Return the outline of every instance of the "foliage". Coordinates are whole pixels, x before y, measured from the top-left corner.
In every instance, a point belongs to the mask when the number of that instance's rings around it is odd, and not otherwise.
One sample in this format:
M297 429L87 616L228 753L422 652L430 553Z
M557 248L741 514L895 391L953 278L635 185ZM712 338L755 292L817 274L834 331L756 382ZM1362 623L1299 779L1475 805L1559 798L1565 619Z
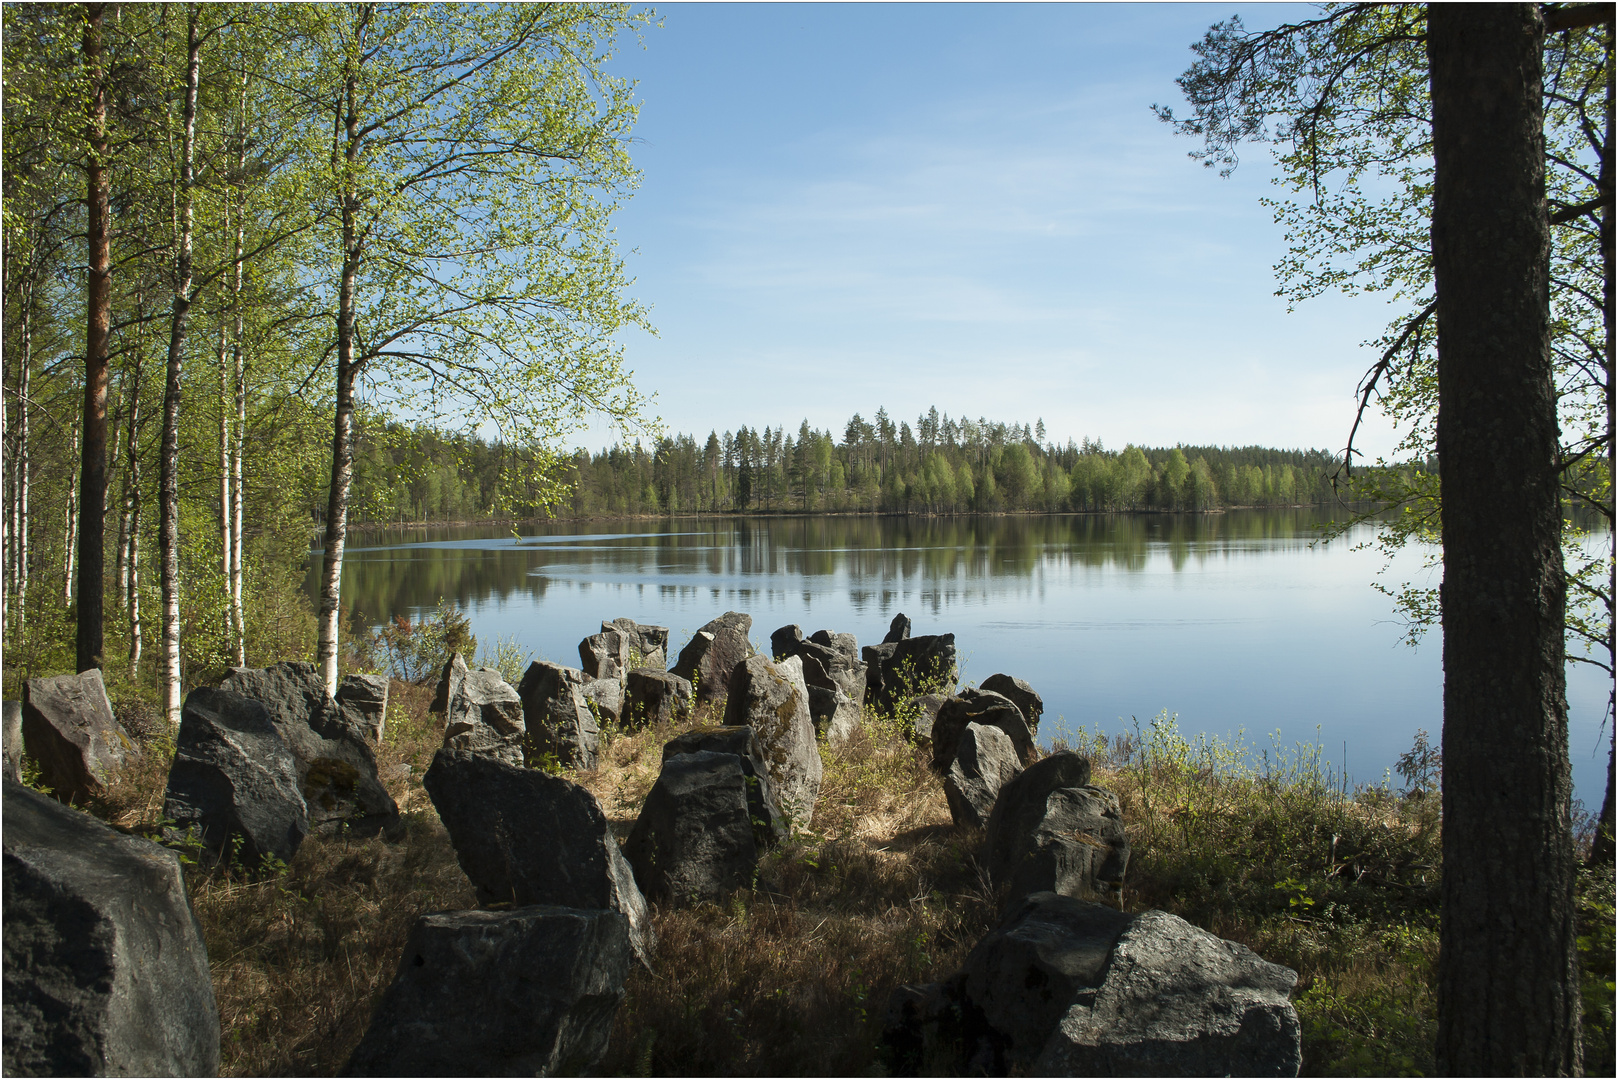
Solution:
M385 671L400 680L422 686L436 681L454 653L471 656L477 647L476 637L470 633L470 618L441 597L436 610L413 620L408 614L395 615L391 621L373 629L365 629L359 616L353 621L359 628L352 638L352 666L366 671ZM497 656L509 643L497 643Z

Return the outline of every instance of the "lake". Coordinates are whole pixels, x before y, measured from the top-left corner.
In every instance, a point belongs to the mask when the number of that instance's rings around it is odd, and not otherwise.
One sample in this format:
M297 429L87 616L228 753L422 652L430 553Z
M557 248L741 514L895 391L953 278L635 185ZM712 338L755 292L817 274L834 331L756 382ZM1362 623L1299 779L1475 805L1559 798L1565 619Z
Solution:
M1370 526L1328 545L1316 543L1321 512L1295 509L1196 515L1069 515L1042 517L727 517L547 524L512 531L489 527L428 527L351 533L344 569L342 603L374 625L398 613L418 617L444 598L466 611L483 650L504 638L543 658L577 667L577 642L616 616L670 627L674 656L696 628L729 609L753 616L753 642L767 650L770 633L785 624L855 633L861 645L879 642L896 612L910 615L916 634L953 632L967 682L1003 672L1025 679L1045 698L1042 741L1068 730L1123 732L1165 710L1178 715L1182 731L1239 737L1259 747L1318 741L1331 764L1355 782L1378 782L1423 728L1437 741L1441 720L1441 648L1436 631L1411 649L1388 599L1370 586L1385 562L1379 552L1354 548L1374 534ZM1605 779L1606 743L1600 735L1609 682L1588 664L1569 669L1571 748L1576 795L1598 810ZM1419 550L1400 553L1385 581L1437 582Z

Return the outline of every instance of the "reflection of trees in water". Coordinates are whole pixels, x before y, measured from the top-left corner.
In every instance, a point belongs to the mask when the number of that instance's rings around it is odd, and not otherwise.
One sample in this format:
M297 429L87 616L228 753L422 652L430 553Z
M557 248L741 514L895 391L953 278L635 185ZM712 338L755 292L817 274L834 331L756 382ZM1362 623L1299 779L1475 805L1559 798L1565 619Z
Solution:
M1311 542L1321 513L1310 508L1199 515L1133 514L980 517L889 517L715 518L555 525L542 542L520 542L498 527L421 527L375 531L354 537L344 569L343 605L372 623L447 599L464 608L477 601L528 596L539 602L559 579L585 585L591 578L638 579L670 596L716 590L740 597L782 588L756 578L822 579L817 589L843 578L855 610L885 610L894 600L893 586L919 587L921 609L937 613L946 597L971 597L980 581L1033 578L1040 567L1116 568L1130 573L1144 570L1154 554L1165 554L1176 572L1187 564ZM409 546L471 540L496 541L485 547Z

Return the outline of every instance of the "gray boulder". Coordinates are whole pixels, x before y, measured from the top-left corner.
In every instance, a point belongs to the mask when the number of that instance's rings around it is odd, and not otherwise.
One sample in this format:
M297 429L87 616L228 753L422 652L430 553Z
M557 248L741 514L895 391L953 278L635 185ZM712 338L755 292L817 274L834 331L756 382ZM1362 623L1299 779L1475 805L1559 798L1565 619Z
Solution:
M225 861L235 860L249 869L258 869L267 855L289 863L310 828L310 816L299 780L297 758L278 731L267 708L262 703L227 690L202 687L192 691L185 699L173 762L168 776L163 815L172 822L175 836L193 835L209 858Z
M898 705L919 694L953 690L957 679L957 657L953 634L910 637L862 649L862 658L867 664L867 702L883 713L891 714Z
M909 721L911 738L917 741L926 740L931 741L933 727L942 705L951 698L948 694L924 694L908 699L906 714Z
M603 633L614 629L627 637L631 651L640 653L639 663L635 663L635 657L631 655L631 667L661 668L665 665L669 641L669 629L663 626L639 624L628 618L619 618L609 622L602 622L601 627Z
M445 748L437 752L423 781L455 848L459 863L476 888L480 904L558 904L569 907L618 910L629 920L630 938L637 956L648 966L656 941L646 904L598 801L583 787L539 770L514 767L491 757Z
M791 624L780 628L771 634L771 645L772 659L781 660L797 654L799 644L805 640L801 627L796 624Z
M527 906L508 911L458 911L424 915L417 920L405 945L396 977L376 1007L369 1027L343 1072L352 1076L546 1076L582 1074L604 1056L632 956L627 921L618 912L550 906Z
M706 901L717 902L736 889L750 886L761 849L757 834L762 831L768 836L768 826L754 828L746 776L738 755L703 751L664 757L660 775L646 799L623 850L644 895L676 905Z
M1263 960L1245 946L1219 938L1175 916L1153 910L1135 917L1115 943L1103 978L1092 983L1094 991L1076 995L1030 1069L1035 1076L1297 1076L1301 1063L1300 1023L1289 997L1297 976L1291 969Z
M22 702L22 732L28 753L38 765L41 781L65 801L75 802L101 793L127 762L140 756L137 746L113 714L99 669L93 668L79 674L26 680Z
M3 777L14 782L21 782L21 759L23 746L22 733L22 717L21 702L17 700L4 700L3 707Z
M834 650L847 659L851 663L860 663L860 652L855 635L851 634L834 632L822 629L810 635L809 640L815 643Z
M730 682L725 714L726 726L751 725L784 814L793 825L807 826L811 820L823 772L813 724L809 713L807 688L803 679L801 658L792 657L777 664L757 654L736 666Z
M584 698L599 720L604 720L616 724L621 718L624 696L624 685L615 679L597 679L586 683L581 689Z
M442 713L446 710L449 700L468 671L468 666L459 653L455 652L445 664L438 681L433 701L429 705L429 713Z
M969 688L944 701L940 706L930 732L933 768L941 772L947 771L955 755L955 744L968 725L973 723L1000 728L1010 738L1020 763L1024 766L1031 764L1036 752L1034 741L1021 712L1011 700L993 692Z
M842 657L828 649L805 642L808 647L795 655L802 663L804 678L808 692L811 718L816 728L832 747L843 745L851 738L863 719L862 705L864 696L863 665L860 666L857 688L858 700L850 697L843 684L828 669L829 665L841 665Z
M528 758L537 763L549 754L560 767L590 769L597 767L600 737L599 725L585 690L587 682L583 671L543 661L533 661L525 672L517 689L528 737Z
M688 716L693 705L693 688L688 680L672 673L648 669L635 669L627 676L622 716L624 725L632 727L675 722Z
M943 780L944 790L955 825L978 828L986 825L1000 791L1022 768L1010 739L1001 728L970 723L957 742L955 756Z
M221 680L220 689L259 702L266 709L272 725L295 757L299 787L307 804L311 830L329 833L341 828L368 833L398 822L398 807L379 779L371 730L352 708L344 708L328 695L312 663L284 662L262 669L234 668Z
M682 650L670 672L692 683L698 704L724 697L731 673L751 652L751 646L744 632L724 624L697 631Z
M745 638L750 634L752 623L752 617L744 613L729 611L705 624L699 628L700 631L716 633L721 629L728 629L740 634Z
M391 680L386 675L354 673L344 676L339 685L335 697L338 706L348 714L351 722L360 726L370 734L373 742L380 743L384 735L386 710Z
M3 1055L4 1075L214 1076L219 1072L220 1025L205 946L187 895L178 855L152 843L126 835L19 784L5 782L3 800Z
M527 754L527 731L522 700L517 691L506 682L497 670L485 667L467 671L449 697L445 713L444 747L486 755L516 766L524 765Z
M729 754L737 758L747 783L750 819L755 829L755 837L760 849L788 837L789 829L780 809L779 800L752 727L743 725L732 727L699 727L683 733L665 744L661 755L664 762L675 756L703 752Z
M622 679L630 667L630 642L625 635L614 629L584 638L578 646L582 671L592 679Z
M912 624L908 616L898 613L891 622L889 630L883 639L883 643L896 643L907 639L911 636Z
M1043 699L1026 681L1004 674L996 674L984 680L981 689L997 693L1013 701L1021 712L1031 734L1037 735L1038 727L1044 708Z
M1116 898L1122 887L1130 851L1116 795L1090 784L1090 762L1066 750L1041 759L1003 785L987 824L985 843L986 868L993 883L1008 890L1008 909L1030 894L1049 891L1076 898Z

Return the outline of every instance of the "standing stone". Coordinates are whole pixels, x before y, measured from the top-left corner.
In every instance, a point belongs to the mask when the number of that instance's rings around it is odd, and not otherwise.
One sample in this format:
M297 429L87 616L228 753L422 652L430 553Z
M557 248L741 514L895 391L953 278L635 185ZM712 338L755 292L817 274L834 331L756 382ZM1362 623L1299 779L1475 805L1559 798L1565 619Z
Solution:
M648 669L635 669L628 674L622 715L624 724L629 727L676 722L688 716L693 703L693 689L689 681L675 674Z
M505 682L497 670L486 667L467 671L447 703L444 747L487 755L516 766L524 765L526 754L526 728L522 700L515 689Z
M1029 1071L1036 1076L1296 1076L1301 1066L1301 1026L1289 996L1297 977L1291 969L1265 961L1243 945L1221 939L1167 912L1149 911L1134 918L1115 943L1103 978L1093 993L1081 993L1071 1003Z
M379 779L371 731L354 709L341 707L327 692L313 665L306 662L282 662L263 669L232 668L221 681L219 688L259 702L267 711L272 724L296 759L300 789L307 803L311 829L326 833L342 828L369 833L398 821L398 807Z
M823 734L829 746L844 746L858 728L863 718L861 706L864 694L863 675L861 670L858 688L860 703L851 698L827 669L827 664L840 663L842 658L829 650L804 642L809 647L795 656L801 661L809 699L811 718L818 732Z
M883 643L896 643L907 639L911 636L912 624L908 616L898 613L890 624L889 630L883 639Z
M3 876L3 1070L6 1076L41 1075L215 1076L219 1071L220 1026L205 944L188 899L178 855L150 842L121 834L93 818L9 781L4 785Z
M14 782L21 782L21 759L23 746L22 731L22 715L21 702L17 700L5 700L3 706L3 777Z
M338 705L349 714L351 720L364 728L370 735L373 742L380 743L384 735L386 711L391 680L386 675L354 673L344 676L334 697Z
M916 741L926 740L931 741L933 727L943 703L951 699L949 694L924 694L909 699L907 717L910 727L909 736Z
M80 674L26 680L22 702L22 731L28 753L38 765L41 781L54 790L58 798L72 803L101 793L126 763L140 755L137 746L113 714L99 669L92 668Z
M597 767L600 735L598 723L585 692L586 679L582 671L543 661L533 661L516 688L523 710L530 759L538 763L548 754L563 768L592 769Z
M639 624L630 619L621 617L610 622L605 621L600 625L603 632L615 630L625 635L632 651L640 654L639 663L631 656L631 667L661 668L665 665L669 641L669 629L663 626Z
M805 640L801 627L796 624L791 624L780 628L771 634L771 644L772 658L776 660L782 660L797 654L799 644Z
M755 734L749 725L731 727L698 727L681 734L665 744L662 753L664 763L674 756L704 752L728 754L737 758L747 784L750 820L754 827L757 846L762 849L788 837L789 829L780 809L779 800Z
M697 631L683 649L671 672L693 684L697 704L725 697L731 671L749 655L751 646L744 632L723 624L716 626L712 630L704 629Z
M1085 899L1095 896L1115 898L1121 889L1130 852L1117 796L1090 784L1090 762L1076 754L1065 751L1040 759L1002 787L987 826L985 842L986 866L992 881L1008 889L1008 908L1034 892L1048 891Z
M586 675L593 679L621 680L630 668L630 644L628 638L616 630L604 631L600 633L584 638L578 646L582 669Z
M729 611L698 628L702 631L716 633L721 629L728 629L741 634L744 638L751 633L752 617L744 613Z
M944 789L953 820L957 826L982 827L987 823L1001 788L1022 769L1010 738L998 727L969 723L957 743L955 756L943 780Z
M539 770L518 768L486 756L444 748L436 753L423 782L455 847L459 863L477 889L480 904L551 904L592 909L608 908L622 912L629 920L630 938L637 956L649 967L656 941L646 904L598 801L583 787Z
M758 654L737 665L731 678L725 714L726 726L751 725L784 813L793 826L808 826L818 794L823 768L808 707L808 692L802 676L802 661L796 656L776 664Z
M1045 706L1041 697L1026 681L1004 674L996 674L983 681L981 689L1003 695L1015 703L1022 713L1030 734L1037 736L1038 727Z
M862 649L862 656L868 665L866 701L883 713L890 713L903 702L919 694L951 690L957 683L957 657L953 633L912 637Z
M587 705L592 707L599 721L603 720L616 724L621 720L624 695L624 685L616 679L597 679L585 683L581 690Z
M632 956L627 921L618 912L551 906L527 906L508 911L456 911L420 916L407 939L396 977L378 1004L369 1027L343 1072L351 1076L536 1076L581 1075L604 1056Z
M1021 765L1026 766L1034 761L1035 745L1021 712L1011 700L993 692L969 688L943 702L940 706L930 732L933 768L941 772L947 771L955 755L955 743L970 723L999 727L1011 740Z
M258 869L266 855L290 863L311 824L298 776L298 762L262 703L227 690L202 687L192 691L185 699L174 759L168 776L163 813L180 837L193 829L207 855L225 862L233 858L249 869Z
M735 890L750 885L760 852L749 803L747 780L737 755L704 751L665 757L659 777L646 799L623 850L644 895L679 906L704 901L717 902Z
M455 692L469 670L465 661L457 651L451 655L442 670L436 687L434 699L429 706L429 713L442 713L447 709L450 698Z
M822 629L816 632L809 637L812 642L832 649L847 658L850 663L857 663L860 659L860 652L855 635L846 633L837 633Z

